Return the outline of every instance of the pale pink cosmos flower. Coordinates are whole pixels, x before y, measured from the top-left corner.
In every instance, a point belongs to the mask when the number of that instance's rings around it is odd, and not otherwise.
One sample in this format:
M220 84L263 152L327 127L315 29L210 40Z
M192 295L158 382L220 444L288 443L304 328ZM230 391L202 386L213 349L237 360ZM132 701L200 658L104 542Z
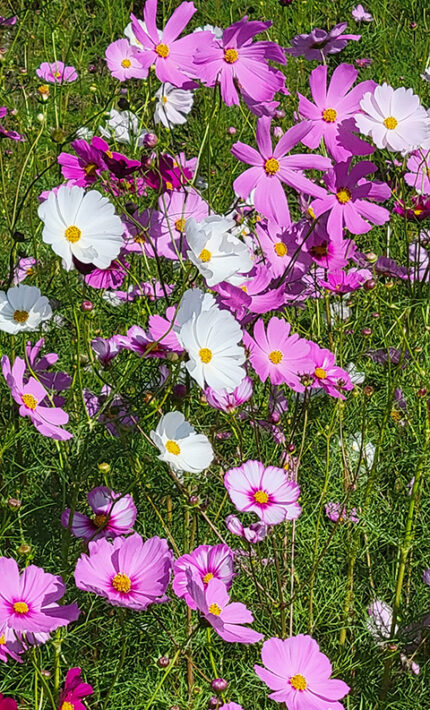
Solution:
M356 22L373 22L373 16L368 12L364 9L363 5L359 4L353 8L352 12L352 16Z
M34 276L35 272L35 267L41 263L33 257L22 257L18 262L15 267L14 271L14 275L13 282L15 286L23 281L28 277Z
M188 582L187 577L187 570L191 570L192 574L197 574L200 578L205 588L210 580L214 578L219 580L225 585L227 589L230 588L234 578L233 555L231 548L224 544L214 546L206 545L201 545L190 553L181 556L175 561L173 569L173 580L172 587L176 595L180 598L184 598L188 606L193 609L197 609L195 601L189 593L187 587Z
M148 73L148 69L143 67L139 60L140 51L129 43L127 39L120 39L111 43L107 48L105 54L107 65L113 77L123 81L133 78L145 79Z
M325 511L326 515L332 522L336 522L339 520L343 523L349 521L354 523L358 523L359 519L357 516L357 512L356 508L353 508L348 512L344 506L343 508L339 502L330 502L325 505Z
M70 83L75 81L79 78L76 69L72 66L67 66L61 61L58 60L51 63L48 62L44 62L35 70L38 77L49 83Z
M295 280L306 271L311 263L311 258L306 249L300 249L304 238L309 230L309 224L303 220L297 223L293 223L290 228L282 228L277 224L269 221L267 225L256 223L256 231L259 243L265 258L269 264L273 276L278 277L288 273Z
M187 220L191 218L195 219L198 223L210 215L211 211L207 202L193 189L181 189L162 194L158 201L158 209L161 216L157 228L155 246L158 255L173 260L178 260L185 256L189 247L186 239L185 228Z
M336 25L328 32L319 28L315 28L308 34L302 34L298 35L291 40L291 47L286 48L285 52L295 57L303 56L309 61L314 60L321 61L323 57L332 54L336 54L343 50L347 45L348 41L357 41L361 39L361 35L344 34L348 23L344 22Z
M326 191L304 176L302 171L306 169L328 170L332 161L320 155L298 154L287 155L302 139L309 129L304 123L296 125L286 131L273 150L271 136L271 118L263 117L258 120L256 135L258 150L241 142L234 143L231 151L237 159L252 166L240 175L233 183L233 189L244 201L253 193L254 208L272 221L283 226L289 226L291 222L287 198L282 185L284 183L296 190L312 196L322 198Z
M239 467L228 470L224 477L224 484L232 501L238 510L244 512L254 512L267 525L274 525L284 521L297 519L301 512L301 506L296 502L301 492L298 484L289 480L284 469L273 466L265 467L263 463L250 459Z
M269 528L266 524L260 521L252 524L248 527L244 527L239 518L235 514L230 514L225 518L225 523L230 533L243 538L248 542L252 544L255 544L265 539Z
M137 516L137 510L131 495L118 493L104 486L97 486L88 493L87 499L93 514L91 518L76 511L72 515L71 532L73 536L87 540L97 539L101 537L114 537L131 533ZM70 521L70 509L68 508L62 513L61 520L63 527L67 528Z
M204 390L205 397L209 405L214 408L226 412L231 412L252 397L253 389L252 380L247 376L245 376L241 383L231 393L224 389L222 390L216 391L209 387Z
M416 151L410 155L407 164L408 171L405 175L405 181L410 186L419 194L430 195L430 150L425 151Z
M221 710L243 710L243 707L240 705L234 702L230 702L226 704L224 704L218 709Z
M150 335L154 341L167 350L174 352L181 353L184 351L177 337L177 335L173 327L178 325L175 319L178 307L173 306L166 308L166 318L157 314L151 315L148 322L148 328Z
M335 365L335 355L330 350L320 347L312 341L308 341L310 348L309 357L313 363L312 369L303 371L305 380L309 374L310 388L318 388L322 387L330 396L344 400L346 398L341 392L352 390L354 386L347 371Z
M273 691L268 697L277 702L285 703L287 710L343 710L343 705L337 701L348 695L350 689L346 683L337 679L331 679L332 669L330 661L319 649L317 642L309 636L300 634L283 640L276 638L271 638L263 644L261 656L264 667L255 665L254 670L262 681Z

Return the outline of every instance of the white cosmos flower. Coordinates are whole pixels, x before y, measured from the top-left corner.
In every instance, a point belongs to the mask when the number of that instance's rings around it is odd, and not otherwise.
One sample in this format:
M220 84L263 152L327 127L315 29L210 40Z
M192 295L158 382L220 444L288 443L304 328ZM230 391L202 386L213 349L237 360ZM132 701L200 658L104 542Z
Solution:
M361 112L354 115L360 133L370 136L377 147L403 153L407 153L420 146L430 137L430 120L426 111L421 104L418 96L414 94L412 89L407 89L403 87L396 89L385 83L377 86L373 92L367 92L360 101Z
M207 25L197 27L193 32L208 31L212 33L214 35L215 39L221 40L223 35L224 30L220 27L211 25L212 24L205 24Z
M175 319L177 326L174 327L175 332L179 332L180 328L189 320L194 317L197 317L203 311L207 312L211 309L217 310L216 302L212 294L203 292L200 288L195 288L193 289L188 289L183 295Z
M44 242L51 245L55 253L62 258L64 268L69 271L73 268L73 257L85 264L94 264L97 268L106 269L119 254L123 243L122 236L124 229L121 219L115 213L114 206L96 190L85 191L82 187L62 185L55 194L51 191L48 198L38 208L39 217L44 223L42 237Z
M155 107L154 116L155 124L161 122L167 129L174 125L178 125L186 123L188 115L192 109L194 97L192 91L177 88L169 83L166 83L161 85L155 95L157 102Z
M190 249L187 253L188 257L197 268L206 281L207 285L211 287L224 281L228 282L234 285L239 285L246 279L245 275L253 268L253 262L249 249L243 242L228 231L237 226L234 221L214 214L205 218L198 223L192 217L186 221L185 230L186 236Z
M186 421L184 416L181 412L173 411L161 417L156 429L150 432L151 439L160 451L159 459L167 463L176 471L184 471L192 473L199 473L208 468L213 459L213 449L206 435L196 433L194 428Z
M143 140L148 131L139 129L139 118L132 112L127 110L123 111L112 109L109 113L109 118L107 122L106 127L100 126L99 130L102 136L107 139L114 138L118 143L127 144L135 143L139 146L143 145Z
M34 331L38 329L42 322L48 320L52 315L52 310L47 297L41 295L40 291L37 287L25 285L20 285L11 288L6 292L0 291L0 330L13 334L26 331Z
M217 392L224 389L231 393L241 383L246 374L242 366L245 360L244 348L238 345L242 337L242 332L239 324L230 312L213 307L186 321L179 330L178 338L184 348L188 352L189 359L186 363L187 370L203 389L207 385Z

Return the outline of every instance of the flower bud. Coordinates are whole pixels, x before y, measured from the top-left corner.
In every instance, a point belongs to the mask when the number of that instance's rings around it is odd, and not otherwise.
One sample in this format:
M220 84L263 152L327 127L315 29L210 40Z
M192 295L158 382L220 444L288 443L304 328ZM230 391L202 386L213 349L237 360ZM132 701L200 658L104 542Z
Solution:
M170 659L166 656L161 656L157 661L157 665L161 668L166 668L168 667L170 663Z
M217 694L219 694L224 693L227 689L229 684L225 679L221 678L217 678L213 680L212 679L211 686L212 690Z
M21 507L22 503L19 499L15 498L9 498L8 501L8 505L11 510L17 510Z
M111 468L109 464L105 462L101 462L103 463L98 464L98 470L102 473L106 474L110 472Z
M23 543L18 548L18 550L17 550L20 555L24 556L28 555L31 551L31 549L30 545Z
M92 302L88 300L84 300L81 305L81 307L82 311L87 312L89 312L93 310L94 306Z
M368 290L372 290L377 286L377 282L373 279L368 279L363 285L364 289L370 291Z
M145 146L151 148L155 147L158 142L158 138L156 134L154 133L146 133L144 137L143 142Z

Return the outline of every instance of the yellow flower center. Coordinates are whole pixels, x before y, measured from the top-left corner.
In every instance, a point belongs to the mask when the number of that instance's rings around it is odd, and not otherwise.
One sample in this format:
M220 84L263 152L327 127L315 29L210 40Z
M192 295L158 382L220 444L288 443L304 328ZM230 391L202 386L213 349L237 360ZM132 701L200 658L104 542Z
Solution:
M239 287L241 288L240 289L244 291L246 294L248 291L248 290L247 286L243 285Z
M210 251L206 249L203 249L200 254L198 259L204 263L210 261L212 255Z
M54 77L58 79L59 78L61 77L61 72L57 71L54 73Z
M332 123L336 120L337 116L337 113L335 109L331 108L328 108L323 111L322 116L323 120L328 123Z
M224 59L227 63L231 64L236 62L238 59L239 55L237 50L232 48L225 50L224 55Z
M254 496L255 501L260 504L265 504L269 501L269 496L266 491L261 490L259 490L255 492L253 498Z
M390 130L394 130L397 126L398 125L398 121L392 116L390 116L385 119L383 123L386 128Z
M121 66L124 68L129 68L131 65L131 61L127 58L126 58L121 61Z
M29 609L28 605L26 603L22 601L18 601L13 604L13 609L15 613L22 614L28 613Z
M277 255L281 257L287 256L288 250L286 246L283 242L279 242L274 245L274 249Z
M307 210L308 215L313 219L315 219L315 214L313 208L310 206Z
M49 85L46 84L44 85L39 86L37 90L40 95L45 96L49 95L50 91L50 89Z
M165 186L166 184L166 189L169 190L173 190L173 186L172 182L168 181L166 181Z
M29 314L27 311L23 310L15 310L13 317L14 320L19 323L24 323L28 320Z
M26 275L29 276L33 276L35 273L35 271L33 267L29 267L26 271Z
M208 348L204 348L200 349L199 354L200 358L203 363L208 364L212 359L212 351Z
M176 456L180 454L181 450L179 446L176 442L172 440L168 440L165 445L165 447L169 453L170 453Z
M117 573L112 580L112 587L117 591L122 593L126 593L130 592L131 586L131 581L128 576L122 573Z
M279 161L274 158L269 158L265 163L265 170L267 174L272 175L276 174L279 170Z
M71 243L75 243L79 241L81 239L82 233L80 229L76 226L74 225L70 225L65 231L65 236L67 240Z
M282 352L278 350L273 350L275 351L270 352L268 357L271 362L276 365L282 362L283 356Z
M300 690L301 691L306 690L307 686L307 682L304 676L300 674L295 674L297 675L292 676L289 681L290 685L296 690Z
M93 517L93 521L97 528L102 528L106 521L108 516L104 514L98 514Z
M105 152L105 155L110 158L113 158L113 154L112 151L109 150Z
M219 616L222 612L222 608L216 603L212 603L209 607L209 613L214 614L212 615Z
M139 243L145 243L146 241L145 233L144 232L140 232L140 233L134 236L133 241Z
M75 707L74 704L67 701L65 701L62 705L60 709L61 710L74 710Z
M0 637L0 645L5 645L6 643L5 634L2 634Z
M178 232L184 232L185 228L185 224L186 220L182 218L183 219L178 219L175 223L175 227Z
M341 188L336 194L337 200L338 200L340 204L345 204L350 201L352 196L350 191L346 188Z
M160 57L165 58L169 56L170 51L168 45L161 43L155 47L155 51Z
M96 172L97 166L95 163L90 163L85 166L84 171L87 176L92 177L94 176Z
M203 582L204 584L208 584L209 582L214 576L211 572L208 572L203 578Z
M25 406L30 409L34 411L37 406L38 402L36 398L33 395L29 394L23 394L21 398Z
M162 98L162 102L165 104L166 104L168 100L167 96L163 96Z
M324 379L327 377L327 373L324 369L317 367L314 372L314 375L319 379Z

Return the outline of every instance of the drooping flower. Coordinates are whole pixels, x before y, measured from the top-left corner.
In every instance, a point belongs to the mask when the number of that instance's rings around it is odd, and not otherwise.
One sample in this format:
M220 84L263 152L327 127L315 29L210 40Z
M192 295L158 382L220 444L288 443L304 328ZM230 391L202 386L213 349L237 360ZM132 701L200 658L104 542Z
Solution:
M21 285L10 288L7 292L0 291L0 330L8 333L14 335L20 332L24 332L35 331L41 326L42 322L51 318L52 314L52 310L47 297L42 295L39 289L34 286Z
M145 610L150 604L168 601L165 595L170 579L173 557L166 540L154 537L144 541L139 534L135 533L126 538L117 536L111 543L105 537L89 543L89 554L82 554L77 563L74 574L76 586L80 589L94 593L105 598L113 605L126 607L139 611Z
M298 485L288 479L284 469L273 466L265 467L263 463L250 459L239 467L228 470L224 477L224 484L233 503L239 511L256 513L261 520L267 525L274 525L286 520L296 519L301 514L301 508L297 501L300 494L300 489Z
M356 508L353 508L348 512L344 506L343 508L339 502L330 502L325 505L325 514L332 522L336 522L340 519L340 522L344 522L349 521L354 523L358 523L359 519L357 516L357 512Z
M107 65L113 77L123 81L133 78L144 79L148 76L148 68L143 68L139 60L140 52L125 39L120 39L111 43L107 48L105 54Z
M82 672L80 667L75 667L68 670L65 680L63 689L60 691L59 700L59 710L86 710L86 705L83 704L82 700L86 697L93 694L93 690L92 686L82 681L81 674Z
M231 514L226 517L225 522L227 529L233 534L243 538L253 545L265 539L269 528L265 523L261 522L252 523L249 527L244 527L238 517L233 514Z
M208 387L204 390L205 397L209 405L214 408L226 412L231 412L252 397L253 389L253 384L251 379L247 376L245 376L241 383L230 393L226 390L214 391L212 388Z
M430 118L421 104L418 96L414 94L412 89L402 87L395 89L387 84L387 82L377 86L373 92L366 93L360 103L361 111L355 115L355 120L359 130L363 135L370 136L377 147L403 153L407 153L421 146L430 136Z
M352 16L356 22L373 22L373 16L368 12L364 9L363 5L359 4L353 8L352 12Z
M416 151L410 155L407 164L408 171L405 175L405 182L409 185L419 194L430 195L430 150L425 151Z
M159 459L167 463L176 471L185 471L191 473L200 473L210 466L214 456L212 447L207 437L202 434L197 434L193 426L186 421L184 416L181 412L175 411L162 416L155 431L150 432L151 439L160 451Z
M6 18L0 15L0 27L4 27L13 26L16 24L17 20L17 16L16 15Z
M384 646L388 638L390 638L393 618L393 610L391 606L383 601L379 600L376 600L371 603L367 610L369 617L366 626L374 641L376 641L379 646ZM398 627L396 625L395 633Z
M314 60L321 61L324 56L338 53L344 49L349 41L357 41L361 39L361 35L343 34L348 24L345 22L335 25L329 32L318 28L313 29L309 34L302 34L298 35L291 40L291 47L286 48L285 52L295 57L305 56L303 57L310 61Z
M5 626L18 632L49 632L66 625L78 618L80 612L76 604L62 605L58 603L65 593L65 587L60 576L55 576L34 565L30 565L23 570L21 574L15 560L11 558L0 557L0 576L3 581L0 591L0 629Z
M113 359L117 356L121 349L120 345L118 341L118 336L115 335L106 339L101 337L97 337L91 340L91 347L101 364L105 367L107 367Z
M330 661L319 649L317 642L309 636L300 634L283 640L276 638L269 639L263 644L262 653L262 661L265 667L255 665L254 670L262 681L273 691L269 697L277 702L284 702L288 710L343 710L343 705L337 701L348 695L350 689L346 683L337 679L331 679L332 669Z
M310 348L309 356L313 364L310 370L304 370L303 373L306 379L310 379L310 388L318 388L322 387L330 396L344 400L345 398L342 392L352 390L354 386L346 370L335 365L335 355L330 350L320 347L312 341L308 341Z
M137 510L131 495L118 493L104 486L99 486L92 489L87 495L88 503L94 514L91 518L76 511L72 515L71 532L75 537L94 540L103 537L114 537L131 533L137 516ZM69 524L70 514L69 508L62 513L61 520L63 527L67 528Z
M134 113L128 110L120 111L114 108L109 111L106 127L100 126L99 131L104 138L112 138L119 143L128 144L135 144L142 147L146 131L141 130L139 119Z
M61 186L55 195L52 191L48 198L38 208L39 217L44 223L42 235L43 241L52 246L54 252L62 258L64 266L69 272L73 267L73 257L85 264L91 264L101 269L106 269L119 254L123 243L122 235L124 230L121 220L115 213L114 206L96 190L85 191L82 187L75 186Z
M191 570L187 570L187 576L188 582L187 589L197 608L222 639L227 642L249 644L259 642L264 636L243 624L251 624L254 620L252 614L242 602L231 602L226 586L219 578L211 578L205 587L198 574L193 574Z
M233 556L232 550L224 544L214 546L206 545L201 545L194 550L189 554L182 555L175 561L173 569L173 578L172 587L176 595L180 598L184 598L188 606L193 609L197 608L196 603L190 594L187 588L188 583L187 574L187 570L191 570L192 574L198 575L206 588L210 580L214 578L220 580L225 585L227 589L230 588L234 577Z
M35 70L38 77L49 83L58 83L58 84L75 82L78 78L78 74L73 66L66 66L62 61L56 61L51 63L47 62L44 62Z
M81 187L87 187L96 182L102 173L108 168L99 142L101 139L93 137L90 145L85 139L77 139L70 144L72 149L78 154L76 155L70 154L66 152L61 152L57 160L61 167L61 171L64 178L68 181L70 185L77 185Z
M25 137L13 130L9 130L5 128L1 123L0 126L0 137L8 138L15 141L21 142L25 141ZM3 106L0 109L0 119L5 117L7 114L7 107Z
M161 123L168 129L172 126L185 124L187 120L187 116L192 110L194 98L192 91L177 88L169 83L164 83L157 91L155 95L157 101L154 112L154 124Z
M258 150L241 142L234 143L231 151L237 159L252 166L234 180L233 189L243 199L247 199L254 189L253 198L255 209L272 221L283 226L289 226L291 222L287 198L282 185L284 183L296 190L315 197L323 197L326 191L303 175L303 170L308 169L327 170L331 165L331 161L323 156L312 154L295 154L287 155L302 139L309 129L304 123L292 127L286 132L273 150L270 130L271 118L263 117L258 119L256 137Z

